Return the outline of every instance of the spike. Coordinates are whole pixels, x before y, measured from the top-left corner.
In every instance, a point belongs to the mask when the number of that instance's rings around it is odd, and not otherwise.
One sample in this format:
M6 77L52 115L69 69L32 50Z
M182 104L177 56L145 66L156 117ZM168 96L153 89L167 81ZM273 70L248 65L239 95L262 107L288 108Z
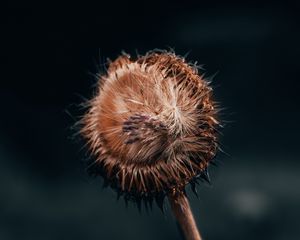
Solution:
M148 201L147 197L145 195L142 200L143 200L146 212L148 213L146 214L149 214Z
M195 178L194 176L193 182L197 185L199 185L199 181L200 175L199 173Z
M207 183L211 184L211 181L209 176L208 169L206 168L201 172L200 177L201 178L207 182Z
M126 208L128 208L128 197L126 196L124 197L125 203Z
M117 202L119 200L122 195L122 194L121 190L118 190L117 193Z
M155 198L157 205L162 212L163 214L164 212L164 202L165 194L160 194L155 197Z
M199 197L197 192L196 185L194 181L191 181L190 184L191 184L191 188L193 192L197 198Z
M153 204L153 200L152 196L150 196L146 199L148 200L150 210L152 210Z
M210 160L210 164L216 167L218 166L218 165L215 160L211 161Z
M141 213L141 201L142 201L141 197L137 196L135 199L135 200L139 213Z

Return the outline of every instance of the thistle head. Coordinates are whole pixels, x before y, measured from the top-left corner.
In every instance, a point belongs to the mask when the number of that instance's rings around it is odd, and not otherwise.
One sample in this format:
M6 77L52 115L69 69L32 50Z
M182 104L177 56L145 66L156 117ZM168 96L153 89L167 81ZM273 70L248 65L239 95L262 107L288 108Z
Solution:
M199 177L207 178L207 168L216 154L218 146L216 129L218 125L216 105L212 98L212 89L209 84L198 72L198 68L186 62L184 58L176 56L173 52L151 52L133 59L124 54L109 64L107 74L100 77L96 96L89 103L89 108L82 120L83 126L81 130L83 137L87 140L89 148L94 157L94 161L89 170L104 177L109 185L127 198L135 200L158 198L169 192L183 191L188 183L194 184Z

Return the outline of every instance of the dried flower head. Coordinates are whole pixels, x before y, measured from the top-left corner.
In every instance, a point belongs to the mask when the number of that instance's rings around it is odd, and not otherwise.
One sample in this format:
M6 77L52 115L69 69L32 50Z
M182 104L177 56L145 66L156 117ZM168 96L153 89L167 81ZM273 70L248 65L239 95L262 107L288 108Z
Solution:
M211 99L212 89L207 81L198 74L198 68L186 62L183 57L176 56L173 52L160 51L154 51L132 60L129 55L124 54L114 61L110 62L107 74L100 77L97 95L89 103L90 108L82 120L83 126L81 133L88 142L91 153L96 157L89 171L103 176L111 187L117 189L120 194L124 194L126 198L141 199L145 198L150 199L175 191L184 191L185 186L189 183L193 186L200 176L208 181L207 167L216 154L218 147L217 143L216 128L219 124L216 118L217 111L215 102Z

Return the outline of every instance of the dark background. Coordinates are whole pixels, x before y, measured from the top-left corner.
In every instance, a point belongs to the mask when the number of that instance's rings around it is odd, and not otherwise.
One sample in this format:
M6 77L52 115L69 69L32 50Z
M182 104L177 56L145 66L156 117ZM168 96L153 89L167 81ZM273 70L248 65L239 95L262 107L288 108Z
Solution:
M94 75L100 71L108 58L115 59L123 50L134 55L136 50L142 54L154 48L166 49L173 48L177 54L183 55L189 52L188 60L203 64L207 77L217 73L214 79L215 97L225 109L222 118L227 122L221 141L226 154L218 155L219 167L211 167L212 186L204 185L199 187L200 199L190 195L191 204L204 239L262 239L285 240L300 239L300 220L299 103L299 41L299 8L295 2L275 1L252 3L215 3L167 2L141 1L134 4L111 1L87 8L80 5L33 5L12 3L1 9L1 44L0 133L0 239L31 239L112 239L180 239L174 220L169 210L164 217L156 207L150 214L144 213L140 215L132 204L126 209L123 201L116 202L116 194L110 189L101 190L102 179L92 179L85 174L82 163L85 158L85 151L71 128L83 112L79 104L92 97L96 80Z

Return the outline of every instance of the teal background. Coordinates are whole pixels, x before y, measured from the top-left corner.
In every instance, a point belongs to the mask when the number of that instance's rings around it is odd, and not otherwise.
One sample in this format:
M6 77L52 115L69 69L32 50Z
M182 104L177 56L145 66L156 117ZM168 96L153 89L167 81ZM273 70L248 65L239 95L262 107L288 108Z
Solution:
M220 153L217 159L220 166L211 168L212 186L204 185L198 186L199 199L189 194L195 217L204 238L209 240L220 239L257 239L292 240L300 238L299 217L300 212L299 111L299 39L299 5L294 1L270 1L234 3L184 2L158 2L150 1L122 4L106 1L87 8L78 3L55 5L43 3L36 4L9 2L1 10L1 26L0 131L0 239L6 240L17 239L29 240L78 239L144 239L181 239L168 206L165 216L155 207L151 213L139 213L132 203L126 209L123 201L116 202L116 194L110 189L101 189L102 179L87 177L82 163L87 157L72 127L83 112L79 104L92 97L96 81L94 75L105 70L106 58L115 59L123 50L134 55L136 51L142 54L154 48L166 49L173 48L177 54L184 55L189 52L187 59L204 65L206 76L215 76L212 84L216 98L224 109L221 117L226 124L221 137L222 148L227 154Z

